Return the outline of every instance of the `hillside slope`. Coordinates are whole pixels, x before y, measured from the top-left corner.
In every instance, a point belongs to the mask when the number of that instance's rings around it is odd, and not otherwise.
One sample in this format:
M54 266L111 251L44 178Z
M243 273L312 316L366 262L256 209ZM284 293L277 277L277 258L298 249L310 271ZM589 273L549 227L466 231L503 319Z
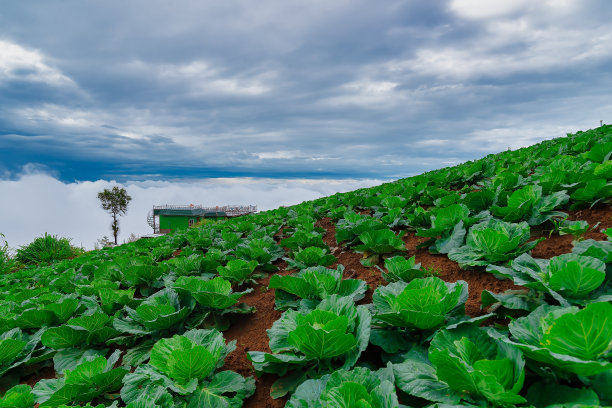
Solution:
M603 127L386 184L222 222L86 254L72 260L25 269L0 277L0 364L3 390L9 389L0 405L21 407L90 404L139 407L208 406L283 407L354 406L365 407L424 406L434 403L462 406L612 405L612 305L612 210L612 125Z

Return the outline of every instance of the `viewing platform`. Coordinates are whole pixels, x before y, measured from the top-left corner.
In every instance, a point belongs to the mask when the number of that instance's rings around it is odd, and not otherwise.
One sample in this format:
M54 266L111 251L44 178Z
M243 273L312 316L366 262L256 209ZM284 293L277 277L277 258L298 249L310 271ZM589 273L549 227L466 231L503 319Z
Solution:
M147 222L153 229L155 233L167 233L175 230L179 228L186 228L195 225L202 219L222 219L240 216L257 212L257 206L253 205L230 205L210 207L205 207L201 205L154 205L147 217Z

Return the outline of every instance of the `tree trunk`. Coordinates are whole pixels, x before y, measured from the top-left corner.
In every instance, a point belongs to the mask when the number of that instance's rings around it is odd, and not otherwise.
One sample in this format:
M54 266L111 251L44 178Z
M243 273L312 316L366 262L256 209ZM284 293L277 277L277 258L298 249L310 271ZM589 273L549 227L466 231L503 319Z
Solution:
M118 230L117 216L114 212L113 214L113 223L112 227L114 236L114 242L116 246L119 243L117 242Z

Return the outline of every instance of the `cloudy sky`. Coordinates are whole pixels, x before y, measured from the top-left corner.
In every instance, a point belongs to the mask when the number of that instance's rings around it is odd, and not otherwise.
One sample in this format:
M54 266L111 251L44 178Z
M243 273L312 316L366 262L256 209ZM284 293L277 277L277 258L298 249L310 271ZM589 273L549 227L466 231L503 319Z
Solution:
M44 174L67 188L89 182L162 183L174 180L184 187L206 178L256 178L248 185L269 189L278 179L389 180L522 146L612 121L612 8L607 0L478 0L386 1L344 0L178 1L30 1L1 2L0 9L0 181L0 212L11 180L27 196L31 173ZM6 215L0 215L0 232L8 231ZM341 188L356 185L351 180Z

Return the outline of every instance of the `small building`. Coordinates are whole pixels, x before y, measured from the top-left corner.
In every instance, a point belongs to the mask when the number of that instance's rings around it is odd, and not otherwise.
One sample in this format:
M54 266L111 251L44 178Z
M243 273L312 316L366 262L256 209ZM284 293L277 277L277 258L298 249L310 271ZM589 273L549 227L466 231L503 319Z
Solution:
M187 228L196 224L203 219L224 219L257 212L257 207L252 205L246 206L235 205L229 206L206 207L191 204L189 205L173 205L153 206L147 217L147 222L153 229L155 233L165 234L183 228Z

